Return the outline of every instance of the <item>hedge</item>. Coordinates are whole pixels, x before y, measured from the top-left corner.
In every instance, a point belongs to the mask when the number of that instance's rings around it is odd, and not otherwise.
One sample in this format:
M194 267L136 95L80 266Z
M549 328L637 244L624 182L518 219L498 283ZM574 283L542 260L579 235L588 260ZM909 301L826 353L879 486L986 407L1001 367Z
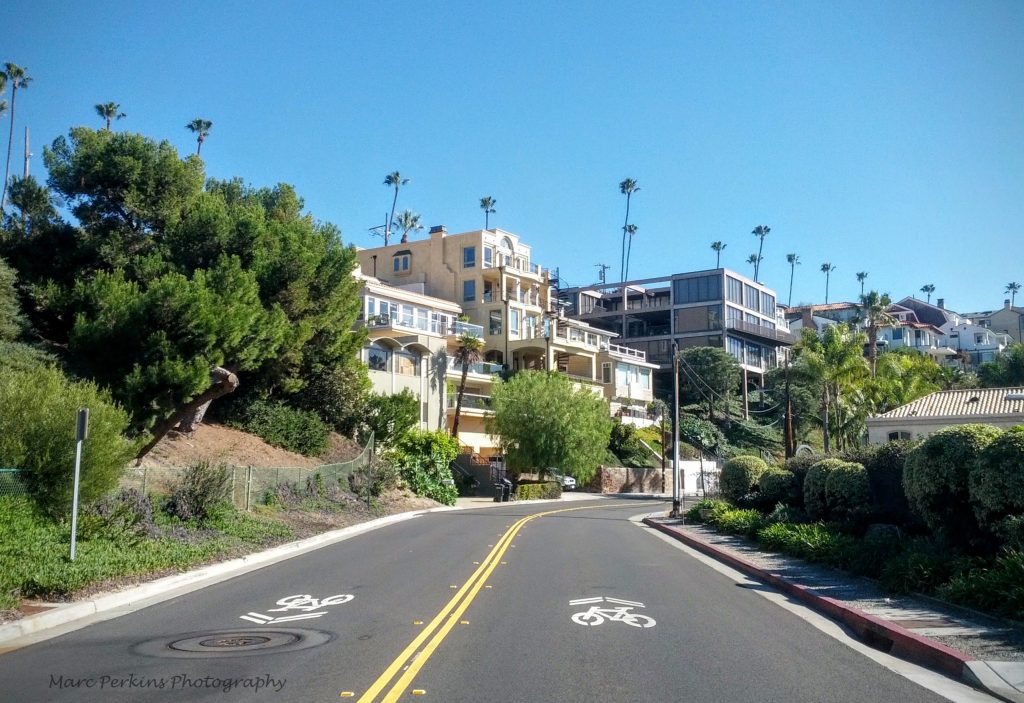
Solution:
M974 467L969 476L969 496L979 523L984 527L991 528L1004 519L1011 516L1024 514L1024 426L1017 426L1003 433L981 452Z
M560 498L562 493L561 483L553 481L547 481L539 483L520 483L516 488L515 495L517 500L522 500L555 499Z
M989 425L967 424L942 429L930 436L908 454L904 470L903 483L911 509L937 534L942 534L954 542L968 543L978 536L978 527L970 504L969 475L984 449L1001 435L1001 431Z
M804 508L812 519L818 519L826 517L828 513L826 490L826 483L829 472L846 463L840 459L834 458L827 458L818 461L810 467L805 478L803 488Z
M749 493L756 487L758 479L767 469L767 465L762 459L752 456L738 456L727 461L721 470L720 479L720 489L723 496L728 500L736 502Z
M783 503L787 505L792 505L798 502L798 491L796 475L787 470L771 467L759 477L759 490L762 501L767 507L773 507L779 503Z
M827 473L825 484L826 502L829 514L835 519L854 521L867 517L871 511L871 493L867 473L862 465L852 462L843 462Z

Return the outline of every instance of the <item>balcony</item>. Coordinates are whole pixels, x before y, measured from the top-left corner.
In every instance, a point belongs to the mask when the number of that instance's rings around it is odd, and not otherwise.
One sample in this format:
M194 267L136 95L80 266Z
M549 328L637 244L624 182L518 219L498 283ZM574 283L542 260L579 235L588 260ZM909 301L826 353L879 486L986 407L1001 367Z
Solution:
M383 331L390 330L406 332L410 331L442 335L446 333L439 321L406 316L375 315L363 320L363 325L368 329Z
M609 343L601 345L601 349L614 356L646 362L646 352L628 347Z
M485 375L489 376L500 373L504 370L504 366L500 364L484 362L469 364L468 374L472 374ZM462 365L457 363L452 359L448 366L448 372L460 376L462 372Z
M491 412L491 397L487 396L465 393L463 396L462 407L462 411L471 410L486 412ZM447 395L447 408L453 411L456 407L458 396L457 391Z
M796 337L788 331L777 329L773 329L741 320L735 319L727 319L725 324L726 329L757 337L775 342L780 345L792 345L797 341Z
M480 325L473 324L461 321L457 321L449 332L450 335L458 337L467 334L481 339L484 335L484 328Z

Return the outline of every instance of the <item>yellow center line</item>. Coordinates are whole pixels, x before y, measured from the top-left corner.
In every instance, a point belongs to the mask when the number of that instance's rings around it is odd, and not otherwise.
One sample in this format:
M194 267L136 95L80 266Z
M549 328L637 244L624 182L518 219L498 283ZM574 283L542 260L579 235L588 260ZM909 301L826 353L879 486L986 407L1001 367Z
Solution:
M416 675L440 644L459 621L479 592L490 575L499 564L501 558L520 529L530 520L558 513L588 509L611 507L609 503L547 511L526 516L511 526L501 538L479 567L455 595L434 618L388 667L360 699L357 703L373 703L378 695L408 662L406 669L380 703L393 703L398 700ZM435 635L422 650L418 649L431 635Z

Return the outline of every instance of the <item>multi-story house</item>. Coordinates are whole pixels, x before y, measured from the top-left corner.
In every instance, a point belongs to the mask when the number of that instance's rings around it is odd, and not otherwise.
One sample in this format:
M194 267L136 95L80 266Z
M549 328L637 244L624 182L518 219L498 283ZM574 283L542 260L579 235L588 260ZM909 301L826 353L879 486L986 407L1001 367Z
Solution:
M1002 308L995 310L982 311L963 314L963 317L968 319L973 323L996 332L1008 335L1012 341L1018 343L1024 341L1024 307L1013 306L1010 299L1006 299Z
M654 394L665 399L670 397L672 384L671 345L674 340L680 349L697 346L723 347L738 360L744 370L757 378L778 364L778 349L788 347L796 339L779 323L775 294L772 289L730 270L720 268L633 281L571 288L561 291L560 296L567 304L566 313L620 338L617 343L646 353L646 360L659 365L654 377Z
M467 371L467 386L460 418L460 441L479 455L487 456L496 450L496 441L485 432L484 420L489 413L489 394L495 372L547 368L565 373L575 382L614 402L614 410L630 417L641 416L652 396L645 376L655 367L642 355L618 351L611 346L612 332L566 317L554 296L550 272L532 261L532 248L514 234L500 230L479 230L449 235L444 227L433 227L426 239L357 251L360 265L387 284L459 305L468 323L478 327L484 342L484 360ZM459 383L461 368L447 365L449 385ZM450 387L447 402L450 417L454 415L456 395ZM458 338L448 337L452 352Z
M355 274L362 284L360 295L362 308L357 324L367 329L367 341L360 355L366 364L373 391L380 394L392 395L408 390L420 400L420 428L434 430L446 427L447 412L446 397L447 353L459 334L466 332L482 335L482 330L457 321L462 309L456 304L426 295L413 289L389 285L375 278L364 275L358 268Z

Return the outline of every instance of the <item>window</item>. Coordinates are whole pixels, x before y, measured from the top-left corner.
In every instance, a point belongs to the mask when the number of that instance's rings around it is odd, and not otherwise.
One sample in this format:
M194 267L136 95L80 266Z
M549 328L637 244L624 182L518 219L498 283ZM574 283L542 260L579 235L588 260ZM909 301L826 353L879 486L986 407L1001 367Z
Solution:
M639 383L640 387L646 390L650 390L652 386L651 385L651 369L640 369L639 374Z
M745 307L757 311L761 310L760 305L759 292L752 286L744 284L744 294L745 298L744 303Z
M463 302L468 302L472 303L475 302L475 280L468 280L463 282Z
M391 352L383 347L376 343L372 343L368 348L367 361L369 369L376 371L387 371L388 369Z
M410 268L410 256L407 249L406 252L400 252L395 254L393 258L393 271L396 273L407 273Z
M888 441L908 440L912 439L912 435L910 432L900 431L896 431L888 433Z
M429 421L428 410L429 410L427 402L421 402L421 422L425 423Z
M761 292L761 312L766 315L773 315L775 311L775 298L770 294L765 292Z
M903 329L898 327L891 330L891 336L893 340L903 340Z
M493 265L493 257L494 251L492 247L485 247L483 250L483 268L491 268Z
M728 276L727 281L727 299L732 302L742 306L743 283L737 279Z
M489 314L489 335L500 335L502 332L502 310L492 310Z
M493 302L493 283L490 281L484 281L483 296L483 302L488 303Z
M742 340L732 337L728 337L728 351L732 356L742 363L744 358L744 349Z
M368 320L376 316L376 302L375 298L367 296L365 300L366 307L365 310L365 315Z
M410 305L403 304L401 307L401 325L410 328L414 326L414 308Z
M721 304L678 309L675 312L675 332L680 333L721 329Z
M716 275L702 276L675 280L673 286L674 304L680 304L716 300L721 298L721 277Z
M398 273L401 269L401 258L396 256L393 260L393 271Z
M476 266L475 246L468 246L463 248L463 268L472 268Z
M515 309L510 309L509 330L510 335L515 336L519 336L520 328L520 318L521 314L519 310Z
M611 383L612 377L611 362L602 362L602 382L607 384Z
M394 356L395 360L395 373L407 376L418 376L420 372L420 355L414 352L406 350L395 352Z

